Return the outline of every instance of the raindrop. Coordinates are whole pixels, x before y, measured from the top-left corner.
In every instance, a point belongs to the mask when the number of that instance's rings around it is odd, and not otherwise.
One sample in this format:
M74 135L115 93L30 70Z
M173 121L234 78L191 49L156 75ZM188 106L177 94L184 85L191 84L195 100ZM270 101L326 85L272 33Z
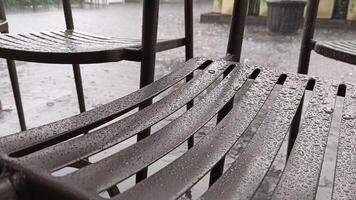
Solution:
M215 70L208 70L208 73L213 74L215 74Z
M356 115L346 114L345 115L344 113L343 118L347 120L348 119L352 119L356 118Z
M334 109L331 107L324 107L323 109L326 113L330 114L333 113Z

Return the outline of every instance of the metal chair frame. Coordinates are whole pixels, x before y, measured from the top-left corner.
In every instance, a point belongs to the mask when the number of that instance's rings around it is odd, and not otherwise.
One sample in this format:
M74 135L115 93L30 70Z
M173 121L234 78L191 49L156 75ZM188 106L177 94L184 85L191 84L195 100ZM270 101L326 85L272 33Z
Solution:
M176 39L162 42L157 48L157 32L159 5L159 0L150 1L144 0L143 3L143 16L141 48L130 49L126 49L125 52L115 52L117 51L109 52L97 59L106 62L118 61L124 59L141 62L140 88L154 81L154 73L155 59L156 52L170 49L182 46L185 46L186 58L187 60L193 57L193 0L184 0L185 10L185 37L181 39ZM84 112L86 109L81 75L80 64L87 63L96 63L99 61L87 60L88 57L93 57L85 53L79 57L81 61L74 57L75 63L71 63L72 59L69 60L64 58L55 61L51 61L50 54L40 57L33 62L41 62L41 59L44 59L43 63L70 63L72 64L80 112ZM13 60L7 59L7 63L17 109L20 126L22 131L26 130L26 126L20 91L15 63ZM62 0L66 27L67 31L74 31L74 26L71 5L69 0ZM0 26L1 33L7 33L9 32L7 24L4 6L2 1L0 1L0 18L4 20L5 28L1 29L1 23ZM30 52L27 56L26 52L15 56L20 57L23 55L25 61L32 61ZM18 53L9 51L6 56L11 57ZM147 101L146 103L140 106L140 108L150 105L151 101ZM94 53L94 57L98 55Z

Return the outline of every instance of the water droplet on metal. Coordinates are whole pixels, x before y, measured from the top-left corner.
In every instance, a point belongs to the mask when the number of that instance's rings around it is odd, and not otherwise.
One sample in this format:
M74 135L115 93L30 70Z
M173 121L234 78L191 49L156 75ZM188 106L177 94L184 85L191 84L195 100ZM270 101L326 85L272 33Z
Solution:
M208 73L213 74L215 74L215 70L208 70Z
M334 109L333 107L324 107L323 109L326 113L330 114L333 113Z

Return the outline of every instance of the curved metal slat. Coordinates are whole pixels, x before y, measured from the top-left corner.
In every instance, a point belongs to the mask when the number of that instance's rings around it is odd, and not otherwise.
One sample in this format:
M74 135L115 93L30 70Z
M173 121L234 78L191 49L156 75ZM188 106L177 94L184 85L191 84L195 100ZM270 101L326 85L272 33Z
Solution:
M205 58L196 58L188 61L188 62L179 64L175 67L178 69L147 86L128 95L111 102L75 116L64 119L36 128L1 138L0 139L1 146L0 153L8 154L28 147L39 145L44 142L52 140L60 140L59 138L69 134L71 138L103 124L131 110L140 104L140 103L157 95L178 82L184 79L188 75L198 68L207 61Z
M120 38L116 38L100 39L97 37L92 36L85 34L81 34L81 32L73 31L59 31L62 33L71 37L76 38L83 40L96 42L99 43L115 43L124 44L128 44L132 45L133 44L140 45L141 43L142 42L138 39Z
M75 172L67 177L70 182L74 182L78 185L88 188L92 188L99 192L117 183L122 181L167 154L178 146L202 127L206 123L230 100L252 72L253 68L247 68L241 69L238 67L233 70L221 83L202 100L198 102L194 107L175 120L164 127L148 138L133 145L99 162ZM95 181L92 180L95 176Z
M233 109L221 122L190 150L175 161L163 169L117 197L116 199L139 199L143 196L147 199L175 199L179 197L204 176L228 151L235 143L240 136L242 135L263 105L273 88L278 78L277 74L262 70L260 74L240 101L235 105Z
M339 138L339 142L337 152L337 160L335 172L333 192L332 199L336 200L343 199L356 199L356 186L355 188L356 180L356 146L355 148L356 140L356 129L355 131L356 123L356 87L353 85L347 85L347 89L344 103L343 114L341 124L341 128Z
M230 65L230 63L225 61L215 61L200 73L194 77L191 81L174 91L164 98L140 111L129 116L119 121L87 134L59 144L41 150L21 158L21 162L34 163L40 163L42 168L53 170L60 168L66 165L89 156L123 141L148 128L175 112L202 92L216 80Z
M314 48L315 52L324 56L338 60L352 64L356 64L356 54L355 45L349 42L348 43L342 42L317 42Z
M22 42L29 44L32 44L38 46L40 48L49 48L53 49L54 48L53 45L49 46L48 44L44 43L40 43L23 36L24 35L16 35L4 34L4 36L10 38L14 39L19 40Z
M105 41L93 39L79 36L73 32L64 31L54 32L56 31L51 31L51 33L57 35L61 37L65 37L75 41L79 41L83 43L83 42L90 43L93 45L96 44L102 44L115 43L112 41Z
M44 32L21 34L0 34L0 57L12 60L16 60L43 63L68 64L84 64L97 63L114 62L124 60L140 61L140 54L141 40L124 38L108 38L75 31L48 31ZM157 45L158 51L163 51L186 45L181 37L180 39L170 40L158 40ZM24 35L26 35L26 42L20 40L24 40Z
M43 40L43 39L38 40L39 38L27 33L23 33L25 34L19 34L15 35L7 34L8 37L20 37L20 38L25 40L29 43L33 43L39 46L52 49L53 48L64 48L60 46L58 46L54 47L53 42Z
M68 45L68 47L80 47L78 48L88 46L91 44L89 43L83 43L82 41L74 40L67 36L68 35L60 34L55 34L55 32L49 31L42 31L44 32L40 32L42 36L45 36L52 39L53 40L59 41L59 42L63 41L65 45Z
M292 75L289 74L283 87L276 99L274 104L249 144L232 165L211 187L203 196L202 199L247 199L252 198L255 192L258 188L269 169L287 133L295 113L302 98L308 79L304 77Z
M346 44L342 42L336 42L332 43L329 43L327 46L330 48L336 49L342 51L350 53L356 53L356 50L353 49L351 45L350 47L350 45L346 43Z
M337 93L338 85L332 85L329 83L324 82L324 83L317 85L310 101L304 118L302 121L301 131L298 135L292 151L284 171L275 191L273 197L275 199L285 199L296 200L301 199L306 200L310 199L311 200L315 199L317 189L326 146L328 139L335 103Z
M42 42L52 43L52 45L62 45L61 48L66 47L65 45L66 45L65 41L56 39L43 34L41 33L43 32L38 32L40 33L29 33L29 35L31 35L34 39L34 40L38 39L36 40L40 42L44 41ZM46 51L44 48L43 51Z

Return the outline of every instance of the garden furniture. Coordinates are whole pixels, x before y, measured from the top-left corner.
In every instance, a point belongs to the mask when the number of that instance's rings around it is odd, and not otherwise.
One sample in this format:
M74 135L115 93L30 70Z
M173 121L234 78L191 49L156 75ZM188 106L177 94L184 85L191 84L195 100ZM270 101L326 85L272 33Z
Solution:
M290 152L284 169L270 199L315 199L318 191L320 175L323 168L324 158L332 123L338 125L338 143L334 179L332 185L332 199L356 199L356 172L354 168L356 161L355 145L356 141L356 84L327 80L302 74L285 73L263 67L247 65L239 62L240 57L248 0L235 0L234 8L226 57L216 60L205 58L195 58L177 65L175 70L158 80L128 95L78 115L22 132L0 138L0 199L115 199L177 199L190 190L194 185L205 177L209 175L209 186L199 198L204 199L252 199L260 187L289 133L289 129L293 129L298 119L297 114L304 100L307 106L300 122L300 130L288 144ZM102 196L103 192L126 180L171 152L190 138L206 124L216 118L217 124L198 140L179 157L158 171L124 191L118 188L107 197ZM195 104L182 114L171 120L151 135L125 148L116 151L94 162L90 162L87 158L122 142L155 125L182 108L195 98ZM230 166L225 166L225 157L233 147L253 127L257 127L251 140ZM135 112L130 112L146 101L159 95L160 98L152 104ZM65 168L76 168L66 174L54 175ZM341 98L343 107L335 106ZM195 75L188 81L183 81L193 73ZM114 120L125 113L124 117Z
M62 0L66 26L66 30L62 31L48 31L33 33L12 34L8 33L8 29L4 7L2 0L0 6L0 19L0 31L5 34L0 35L0 57L7 59L7 62L17 108L21 129L26 131L26 124L21 100L21 96L14 60L42 63L67 64L72 64L80 112L86 111L82 82L81 73L79 64L89 64L96 63L115 62L125 60L141 62L141 73L140 88L152 82L154 77L155 53L183 46L186 46L186 58L189 59L193 57L193 15L192 0L185 0L185 36L177 39L163 40L157 40L157 30L154 29L158 22L157 16L159 8L154 4L146 3L143 7L142 40L125 38L105 37L82 32L74 29L70 0Z
M323 56L337 60L343 62L351 64L356 65L356 40L352 41L342 41L344 40L336 41L318 41L314 40L314 34L319 3L319 0L315 0L311 1L308 1L304 28L301 49L299 59L298 73L308 74L310 57L313 50L317 53Z

